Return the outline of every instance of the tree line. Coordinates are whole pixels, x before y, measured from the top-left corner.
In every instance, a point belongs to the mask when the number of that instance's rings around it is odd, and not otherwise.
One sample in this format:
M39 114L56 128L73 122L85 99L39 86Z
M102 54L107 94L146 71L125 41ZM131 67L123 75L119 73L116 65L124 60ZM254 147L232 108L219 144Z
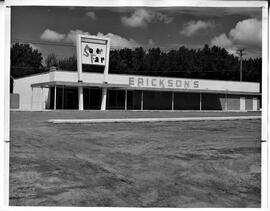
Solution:
M233 80L238 81L240 78L240 66L238 57L228 53L225 49L216 46L210 47L206 45L201 49L189 49L183 46L182 46L177 50L171 50L167 52L163 52L158 48L153 48L146 51L142 48L137 48L133 50L129 49L115 50L111 51L110 56L110 64L109 69L110 73L147 75L173 77L196 78L202 79ZM250 58L243 61L243 81L248 81L261 82L262 62L261 58L254 59Z
M144 75L154 76L175 77L224 80L230 80L239 81L240 75L240 66L238 57L228 53L225 49L216 46L210 47L207 45L200 49L190 49L183 46L180 47L176 50L172 50L165 52L158 48L153 48L146 50L141 47L133 49L110 50L109 69L109 73ZM58 70L77 71L77 60L75 56L58 59L55 54L49 54L43 63L42 60L42 54L37 50L26 44L15 43L11 49L11 76L15 78L42 72L48 71L50 66L55 66ZM262 58L250 58L243 60L243 81L261 82L262 64ZM97 66L83 66L84 70L87 71L99 72L102 70Z

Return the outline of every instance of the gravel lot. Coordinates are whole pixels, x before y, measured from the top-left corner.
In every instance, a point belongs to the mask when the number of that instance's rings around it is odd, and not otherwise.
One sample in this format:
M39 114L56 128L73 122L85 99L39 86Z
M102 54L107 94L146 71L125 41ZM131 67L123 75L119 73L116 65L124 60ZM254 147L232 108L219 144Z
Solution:
M76 125L57 125L46 122L51 118L93 118L148 117L215 116L227 116L240 114L235 112L126 112L115 111L100 112L58 111L54 112L11 112L10 179L10 206L121 206L136 207L260 207L261 189L261 169L260 120L207 121L193 122L126 123L108 123ZM256 115L261 114L244 112L239 115Z

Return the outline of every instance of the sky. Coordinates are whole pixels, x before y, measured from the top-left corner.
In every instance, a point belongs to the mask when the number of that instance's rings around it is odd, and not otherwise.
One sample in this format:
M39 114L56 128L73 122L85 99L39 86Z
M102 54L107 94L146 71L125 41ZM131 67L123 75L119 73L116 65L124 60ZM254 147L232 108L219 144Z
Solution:
M224 48L230 53L235 54L237 49L241 48L245 48L246 58L253 57L251 58L261 57L261 41L262 37L261 10L258 8L198 8L168 7L164 8L130 7L116 7L112 8L96 7L12 7L11 14L11 36L12 42L21 42L28 43L34 48L42 52L44 58L51 53L55 53L58 58L64 58L69 56L76 55L75 40L76 34L79 33L111 38L111 49L131 48L142 47L146 49L157 47L164 51L173 49L177 49L181 46L197 49L203 47L206 43L210 46L216 45Z

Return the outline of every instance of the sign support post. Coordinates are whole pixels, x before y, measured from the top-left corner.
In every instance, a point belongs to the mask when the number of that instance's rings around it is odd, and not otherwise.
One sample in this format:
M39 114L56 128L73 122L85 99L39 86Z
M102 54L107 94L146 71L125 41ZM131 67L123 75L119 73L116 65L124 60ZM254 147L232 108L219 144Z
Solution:
M107 87L106 85L108 82L109 57L110 49L110 39L106 38L102 38L94 36L84 35L78 34L76 38L77 52L77 57L78 79L78 83L83 83L82 65L100 66L104 66L104 80L103 78L104 87L102 87L102 95L101 110L106 110ZM78 89L78 94L79 110L83 110L83 86L79 84Z

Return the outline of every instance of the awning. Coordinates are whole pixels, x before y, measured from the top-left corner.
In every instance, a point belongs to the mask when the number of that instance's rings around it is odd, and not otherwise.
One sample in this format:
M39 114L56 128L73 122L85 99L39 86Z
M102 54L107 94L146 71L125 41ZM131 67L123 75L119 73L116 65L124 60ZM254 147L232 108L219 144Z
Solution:
M173 92L179 92L196 93L205 93L222 94L227 94L244 95L261 95L261 93L255 92L241 92L237 91L219 90L214 90L196 89L178 89L172 88L168 89L158 88L138 87L129 87L129 86L126 88L122 88L125 89L137 90L152 91L156 91Z
M125 84L118 84L98 83L77 82L76 82L54 81L52 82L47 82L31 84L31 87L49 88L50 87L101 87L106 87L114 89L131 90L155 91L170 92L176 92L197 93L204 93L221 94L225 94L244 95L261 95L261 93L255 92L240 92L236 91L220 90L213 90L193 89L185 89L165 88L144 87L130 87L129 85Z

